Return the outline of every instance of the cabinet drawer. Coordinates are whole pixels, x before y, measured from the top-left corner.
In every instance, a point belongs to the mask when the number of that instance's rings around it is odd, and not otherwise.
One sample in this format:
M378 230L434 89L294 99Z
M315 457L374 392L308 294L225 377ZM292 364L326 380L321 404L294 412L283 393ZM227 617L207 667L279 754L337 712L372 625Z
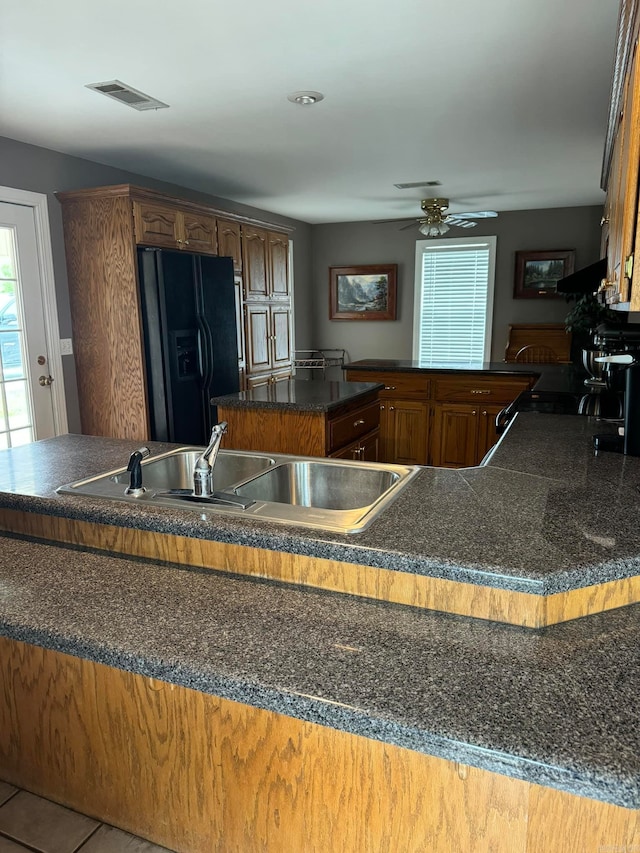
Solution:
M378 382L384 384L385 388L379 392L380 399L385 399L403 397L428 399L430 391L430 379L424 375L413 373L397 373L350 370L346 373L347 381L370 382Z
M440 402L471 402L480 405L484 402L489 403L510 403L517 397L520 392L529 388L531 383L531 377L497 378L479 375L475 377L452 377L437 379L435 385L435 399Z
M329 422L329 452L336 450L375 429L379 426L380 414L380 404L376 401L362 408L356 409Z
M360 438L337 451L330 454L331 458L338 458L358 461L379 462L379 428Z

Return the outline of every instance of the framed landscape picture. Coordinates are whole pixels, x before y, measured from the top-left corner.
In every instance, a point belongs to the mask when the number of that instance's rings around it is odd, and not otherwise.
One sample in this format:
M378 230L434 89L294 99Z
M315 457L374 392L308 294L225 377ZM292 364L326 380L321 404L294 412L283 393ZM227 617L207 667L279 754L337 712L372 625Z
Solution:
M370 265L347 267L329 267L329 319L334 320L396 320L397 264L388 265Z
M516 251L514 298L561 298L562 294L557 294L557 281L574 272L575 250L556 250L544 251Z

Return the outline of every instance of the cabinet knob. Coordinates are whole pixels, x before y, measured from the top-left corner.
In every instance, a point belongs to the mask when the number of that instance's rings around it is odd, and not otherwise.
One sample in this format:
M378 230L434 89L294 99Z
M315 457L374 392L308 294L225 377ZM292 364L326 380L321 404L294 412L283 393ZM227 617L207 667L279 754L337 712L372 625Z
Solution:
M384 405L380 405L380 410L385 410L385 406Z
M394 411L395 409L395 407L394 406L390 406L389 409L390 411Z
M488 413L486 412L488 411L482 411L482 416L485 416L486 417Z
M477 411L475 410L474 411L473 409L472 414L474 417L477 413Z
M354 428L365 424L365 420L363 419L359 419L353 422L353 424Z
M189 240L185 240L184 243L184 245L190 245L190 244Z

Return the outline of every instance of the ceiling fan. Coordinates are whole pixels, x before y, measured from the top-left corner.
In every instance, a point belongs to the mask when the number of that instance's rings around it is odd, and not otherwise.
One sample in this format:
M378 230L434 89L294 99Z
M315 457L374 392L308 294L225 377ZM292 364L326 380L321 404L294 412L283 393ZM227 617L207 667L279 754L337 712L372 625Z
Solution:
M449 205L449 199L443 198L429 198L421 200L421 206L424 216L416 219L399 230L405 230L414 226L415 222L419 223L419 231L426 236L431 237L441 236L448 232L451 226L467 228L475 227L477 223L473 220L498 217L497 211L485 211L467 212L451 214L447 213ZM383 220L379 222L390 222L399 220Z

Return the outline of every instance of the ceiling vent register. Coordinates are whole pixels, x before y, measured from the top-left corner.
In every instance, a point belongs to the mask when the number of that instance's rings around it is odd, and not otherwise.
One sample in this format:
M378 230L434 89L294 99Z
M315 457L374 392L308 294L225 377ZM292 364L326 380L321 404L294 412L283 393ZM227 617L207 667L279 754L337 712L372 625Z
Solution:
M87 84L86 87L116 100L139 111L156 110L169 107L169 105L147 95L117 80L92 84Z

